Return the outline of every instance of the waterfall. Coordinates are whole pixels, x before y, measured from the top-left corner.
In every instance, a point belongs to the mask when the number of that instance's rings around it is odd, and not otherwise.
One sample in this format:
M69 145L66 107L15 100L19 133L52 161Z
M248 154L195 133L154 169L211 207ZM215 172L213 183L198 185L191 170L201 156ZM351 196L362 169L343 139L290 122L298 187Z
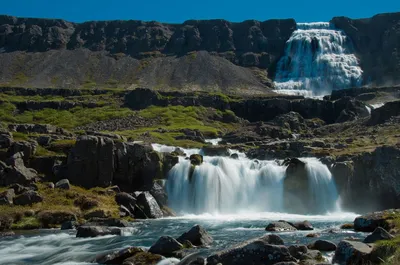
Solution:
M275 85L278 93L293 94L297 94L307 96L318 96L328 94L333 90L347 88L361 85L362 79L362 71L359 65L358 60L354 54L351 40L347 37L343 31L334 28L333 25L327 22L318 22L314 23L298 23L296 29L286 44L285 53L278 63L275 80Z
M239 160L227 157L213 157L205 156L203 164L195 167L191 175L191 165L190 161L181 156L179 162L169 171L166 187L170 207L180 214L239 214L265 212L287 212L291 210L285 208L285 188L286 166L282 165L282 161L268 161L250 160L243 154L239 154ZM323 214L337 210L336 205L338 197L334 180L327 167L317 159L309 158L301 159L306 163L308 192L304 203L312 202L315 208L308 211ZM186 150L190 153L194 153L198 149Z

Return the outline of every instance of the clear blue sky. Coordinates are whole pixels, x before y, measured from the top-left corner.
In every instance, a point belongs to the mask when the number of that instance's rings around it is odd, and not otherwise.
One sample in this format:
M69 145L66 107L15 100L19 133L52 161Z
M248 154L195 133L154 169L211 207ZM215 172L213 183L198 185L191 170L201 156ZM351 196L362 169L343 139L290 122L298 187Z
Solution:
M93 20L133 19L149 21L153 20L172 23L180 23L189 19L205 19L220 18L236 22L248 19L265 20L273 18L294 18L297 22L328 21L335 16L347 16L353 18L369 17L377 13L390 12L400 12L400 0L373 0L322 0L318 1L314 0L233 0L229 1L225 0L139 0L68 0L3 0L0 4L0 14L6 14L15 16L49 18L60 18L71 21L78 22Z

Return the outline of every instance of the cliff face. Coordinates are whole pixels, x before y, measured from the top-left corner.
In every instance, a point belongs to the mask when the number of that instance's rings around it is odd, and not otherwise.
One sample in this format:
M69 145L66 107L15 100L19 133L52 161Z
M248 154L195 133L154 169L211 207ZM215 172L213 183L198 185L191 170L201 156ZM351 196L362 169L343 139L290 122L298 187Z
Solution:
M361 67L364 72L364 83L368 84L389 85L400 83L400 13L389 13L387 14L380 14L368 19L358 19L354 20L346 17L336 17L332 19L332 23L337 27L341 29L352 39L357 56L360 60Z

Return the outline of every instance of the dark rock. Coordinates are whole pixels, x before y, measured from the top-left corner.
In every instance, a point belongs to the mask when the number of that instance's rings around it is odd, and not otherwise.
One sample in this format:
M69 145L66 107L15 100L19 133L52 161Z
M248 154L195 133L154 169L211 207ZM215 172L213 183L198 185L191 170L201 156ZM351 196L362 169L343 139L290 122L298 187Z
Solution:
M197 165L201 165L203 162L203 156L198 154L194 154L190 156L190 158L191 164L197 166Z
M110 253L102 255L100 255L96 258L94 262L96 263L103 264L121 264L127 259L143 251L142 249L135 247L129 247L118 251L114 251Z
M334 263L345 264L368 264L371 252L373 248L371 246L361 242L342 240L337 247L333 260Z
M320 236L319 234L315 233L309 233L311 234L307 234L306 237L312 238L316 238Z
M394 236L389 233L384 229L380 227L379 227L375 229L372 234L368 235L364 240L363 243L375 243L376 241L383 240L389 240L394 238Z
M290 245L288 248L291 255L297 259L302 260L304 259L304 255L308 252L307 246L303 245Z
M13 223L13 219L9 216L4 215L0 215L0 232L3 231L5 231L11 229L11 227Z
M55 184L55 188L63 189L68 190L70 189L70 184L68 179L63 179L59 181Z
M121 264L123 265L155 265L163 259L163 256L157 254L153 254L148 252L141 252L134 255L134 256L127 259Z
M393 102L388 102L383 106L379 108L373 109L371 113L371 117L369 121L368 122L369 125L375 125L384 123L388 121L391 117L398 116L400 115L400 101L391 101Z
M183 245L173 238L168 236L163 236L158 239L158 240L149 250L150 253L157 254L168 257L172 256L173 252L177 251L183 248Z
M203 153L204 156L230 156L230 153L228 148L224 146L220 146L209 145L205 146L201 149Z
M151 190L150 189L150 194L154 197L160 207L167 206L168 202L168 196L164 187L163 187L159 184L156 182L155 181Z
M305 221L301 222L291 223L291 225L295 227L298 230L303 230L301 231L310 230L314 230L313 226L312 225L309 221Z
M79 207L80 209L86 211L84 210L89 210L99 206L101 204L96 199L88 197L89 196L81 196L74 200L74 205Z
M353 230L354 228L354 224L352 223L346 223L348 224L344 224L340 226L340 229L347 230Z
M67 222L63 222L61 225L61 230L69 230L76 229L76 222L74 221L65 221Z
M89 220L91 221L85 224L87 226L99 226L104 227L102 226L109 227L128 227L132 226L125 220L123 220L116 218L98 218L94 217Z
M47 182L47 187L50 189L54 189L55 188L55 184L53 182L49 182L48 184Z
M52 137L48 135L42 135L36 138L36 139L39 145L44 146L49 146L52 141Z
M267 231L274 232L283 232L296 231L297 229L289 223L285 221L281 221L277 222L272 222L269 224L267 226L265 230Z
M186 240L190 242L195 246L205 246L210 245L213 241L212 237L211 237L205 229L199 225L196 225L189 230L189 231L184 233L176 240L183 244Z
M163 214L157 202L153 196L148 192L142 192L137 198L137 206L141 211L136 210L134 215L138 218L145 218L143 219L150 218L159 218L163 217ZM140 216L143 212L144 216Z
M397 213L400 213L400 210L387 210L383 211L370 213L362 216L357 217L354 221L354 228L356 231L369 232L373 232L376 228L381 227L385 229L390 229L390 226L388 222L391 218L390 219L390 215Z
M1 161L0 162L0 186L8 186L15 183L23 185L29 185L36 180L37 176L37 172L30 168L26 168L22 159L23 155L22 153L17 153L10 157L8 161L8 166Z
M85 219L100 218L106 218L110 216L110 213L108 211L101 209L97 209L85 214L84 217Z
M9 126L9 130L12 131L24 133L28 133L47 134L53 134L57 133L58 129L57 127L52 125L46 124L10 124ZM34 91L33 94L36 94L37 91Z
M304 119L299 113L291 111L285 114L280 115L276 117L272 120L272 122L280 127L287 129L293 132L302 132L308 129L306 123Z
M172 153L164 153L163 156L163 168L164 176L167 176L168 172L179 162L179 158L177 154L174 152Z
M14 198L14 204L17 205L25 206L26 205L31 205L35 203L38 203L43 201L43 199L37 192L33 191L27 191L19 195Z
M333 242L325 240L318 240L310 244L308 248L310 249L322 251L335 251L337 247Z
M19 195L27 191L31 190L32 189L23 186L19 184L14 184L9 187L12 188L14 191L16 195Z
M1 193L0 194L0 205L11 205L13 204L13 200L15 196L15 193L13 189L9 189Z
M119 193L118 192L115 196L115 200L118 205L122 205L123 206L132 214L133 214L135 210L136 200L133 196L127 193L123 192Z
M233 159L238 159L239 157L240 156L236 153L233 153L230 157Z
M76 222L77 218L74 213L67 211L63 211L57 210L59 211L50 210L38 212L38 220L40 221L44 228L52 228L56 226L60 225L68 221Z
M77 228L77 233L76 237L93 237L109 235L121 235L122 231L121 228L111 227L91 226L81 226Z
M4 148L8 148L12 145L13 141L13 137L11 133L9 132L4 132L0 131L0 149Z
M233 247L216 253L212 255L207 258L207 264L214 265L218 264L218 263L234 265L250 264L257 265L270 265L275 264L279 262L292 261L296 260L291 256L289 251L287 247L279 245L272 245L267 242L263 237L244 242Z
M126 216L134 217L133 213L126 208L125 206L121 205L119 207L119 213L120 217L128 217Z
M25 163L28 162L31 157L36 154L37 145L38 145L36 141L31 141L22 141L14 142L9 149L9 151L8 151L11 156L17 153L23 153L23 159Z

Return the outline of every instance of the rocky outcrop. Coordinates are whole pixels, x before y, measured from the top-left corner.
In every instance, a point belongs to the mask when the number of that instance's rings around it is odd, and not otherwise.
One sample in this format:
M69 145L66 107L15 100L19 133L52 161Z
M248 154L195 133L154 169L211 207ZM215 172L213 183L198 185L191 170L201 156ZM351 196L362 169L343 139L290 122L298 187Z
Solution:
M162 255L163 256L170 257L173 253L174 252L179 250L183 248L184 246L176 240L174 238L167 236L161 236L155 244L150 247L149 252L156 254Z
M373 249L370 245L357 241L353 241L343 240L338 244L333 260L334 263L344 264L348 265L353 264L368 264L370 261L370 255Z
M16 183L24 185L28 185L36 181L37 176L37 172L30 168L26 168L23 159L23 153L16 153L11 157L7 160L8 165L0 161L0 186L8 186Z
M389 13L385 14L380 14L368 19L352 19L344 17L334 17L331 22L338 28L343 30L352 41L354 46L355 52L360 60L360 65L363 71L363 79L365 83L380 84L400 83L400 52L398 46L400 35L400 13Z
M383 240L389 240L394 238L394 236L389 233L384 229L380 227L379 227L375 229L372 234L368 235L364 240L363 243L375 243L376 241Z
M373 109L371 113L371 117L369 121L368 122L369 125L374 125L381 124L389 120L393 117L398 116L400 115L400 101L394 101L392 102L388 102L383 106L379 108Z
M78 226L76 237L93 237L109 235L120 235L123 233L122 232L121 228L113 227L90 226L80 226L79 228Z
M400 210L398 209L390 209L392 210L387 210L378 212L368 213L368 214L357 217L354 221L354 230L357 231L368 232L372 232L379 227L389 230L391 229L390 220L391 220L393 215L398 214L400 214Z
M291 255L287 247L280 245L274 245L269 242L269 236L266 236L254 239L253 239L240 244L233 247L216 253L207 258L207 264L214 265L219 263L223 264L240 265L244 264L265 265L270 265L275 264L279 262L283 262L296 261Z
M137 197L137 207L135 213L135 217L137 218L141 218L145 219L150 218L159 218L163 217L163 214L157 202L154 198L150 193L151 192L141 192Z
M271 232L285 232L296 231L297 229L293 226L287 222L283 221L278 221L280 222L273 222L267 225L266 229L264 230Z

